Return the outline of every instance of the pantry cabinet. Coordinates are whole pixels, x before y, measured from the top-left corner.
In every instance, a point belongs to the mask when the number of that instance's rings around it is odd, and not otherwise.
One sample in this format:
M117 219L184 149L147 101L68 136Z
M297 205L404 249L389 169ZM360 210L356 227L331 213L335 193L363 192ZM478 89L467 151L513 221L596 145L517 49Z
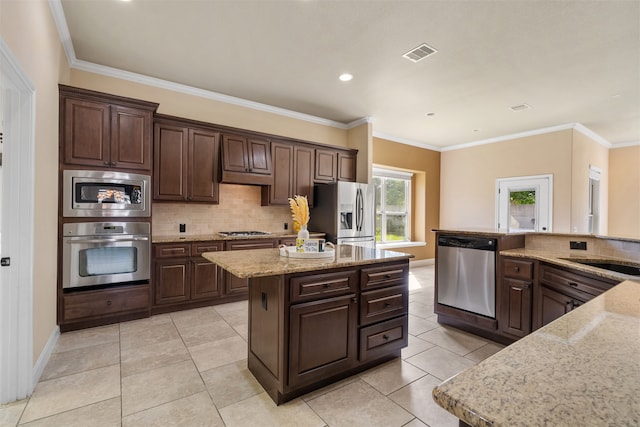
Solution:
M152 159L153 115L159 104L61 85L59 85L60 99L60 132L61 162L66 165L100 168L113 168L140 171L151 171Z
M218 177L219 169L220 133L205 127L195 126L193 122L158 117L155 122L154 143L154 201L169 201L198 202L216 204L219 200L219 188Z

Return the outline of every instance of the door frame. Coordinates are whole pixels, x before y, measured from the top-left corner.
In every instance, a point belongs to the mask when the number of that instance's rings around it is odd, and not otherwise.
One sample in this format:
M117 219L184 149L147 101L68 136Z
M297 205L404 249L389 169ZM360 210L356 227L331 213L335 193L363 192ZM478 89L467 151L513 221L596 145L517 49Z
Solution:
M0 104L2 102L3 138L2 221L2 257L11 257L10 266L0 268L0 373L0 404L28 397L33 390L33 234L35 127L35 88L1 37L0 38Z
M536 198L545 197L545 202L548 209L546 221L537 221L535 232L544 232L548 233L552 232L553 214L553 174L546 174L544 175L528 176L501 178L496 178L496 188L495 227L500 231L508 231L508 220L501 222L501 209L500 190L501 184L509 183L513 185L514 189L521 189L531 188L530 181L536 181L538 185L543 184L546 188L541 190L540 186L536 192ZM540 204L538 201L537 205L538 213L537 217L540 218ZM539 229L539 226L545 227L545 229Z

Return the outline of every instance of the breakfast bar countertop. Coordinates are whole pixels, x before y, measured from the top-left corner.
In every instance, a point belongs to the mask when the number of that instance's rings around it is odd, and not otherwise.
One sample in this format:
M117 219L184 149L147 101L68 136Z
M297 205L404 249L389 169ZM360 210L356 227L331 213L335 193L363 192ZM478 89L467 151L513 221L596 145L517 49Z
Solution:
M441 406L471 426L593 425L640 425L640 314L640 282L627 280L608 291L509 346L475 366L445 381L433 389L433 398Z
M202 254L204 258L228 271L239 278L246 278L272 276L292 273L316 271L345 267L380 263L384 262L406 260L413 257L411 254L352 245L335 245L335 257L314 259L302 258L291 258L280 256L279 249L257 249L237 251L206 252Z

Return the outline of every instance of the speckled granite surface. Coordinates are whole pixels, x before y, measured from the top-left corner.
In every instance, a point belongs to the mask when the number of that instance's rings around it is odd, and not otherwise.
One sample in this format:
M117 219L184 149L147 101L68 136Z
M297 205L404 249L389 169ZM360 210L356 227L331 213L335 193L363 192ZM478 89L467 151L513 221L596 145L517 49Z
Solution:
M628 260L619 258L590 254L577 254L574 252L556 252L545 250L519 248L516 249L500 251L500 255L505 256L535 259L570 268L588 273L605 278L623 281L628 279L635 280L640 280L640 277L633 276L590 266L571 261L570 259L580 260L603 261L613 261L617 263L635 266L640 266L640 260Z
M209 241L240 240L269 239L294 238L298 235L290 232L272 233L265 235L239 236L226 236L216 233L210 234L186 235L188 234L166 235L152 235L152 243L175 243L194 242ZM324 237L325 233L310 232L310 237L319 238Z
M477 365L442 383L433 390L433 398L441 406L472 426L640 426L640 281L626 281L513 344Z
M259 249L238 251L206 252L202 256L238 277L243 278L260 277L300 272L315 271L344 267L379 263L412 258L413 255L399 252L375 249L350 245L337 245L335 249L335 256L331 258L309 259L290 258L281 256L278 249Z

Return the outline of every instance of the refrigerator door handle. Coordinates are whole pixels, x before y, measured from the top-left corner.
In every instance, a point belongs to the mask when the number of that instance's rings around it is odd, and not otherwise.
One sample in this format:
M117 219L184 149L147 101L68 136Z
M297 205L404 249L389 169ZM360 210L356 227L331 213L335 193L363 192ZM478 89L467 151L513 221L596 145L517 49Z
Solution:
M363 198L362 191L360 188L357 190L356 197L356 229L358 232L362 231L363 213Z

